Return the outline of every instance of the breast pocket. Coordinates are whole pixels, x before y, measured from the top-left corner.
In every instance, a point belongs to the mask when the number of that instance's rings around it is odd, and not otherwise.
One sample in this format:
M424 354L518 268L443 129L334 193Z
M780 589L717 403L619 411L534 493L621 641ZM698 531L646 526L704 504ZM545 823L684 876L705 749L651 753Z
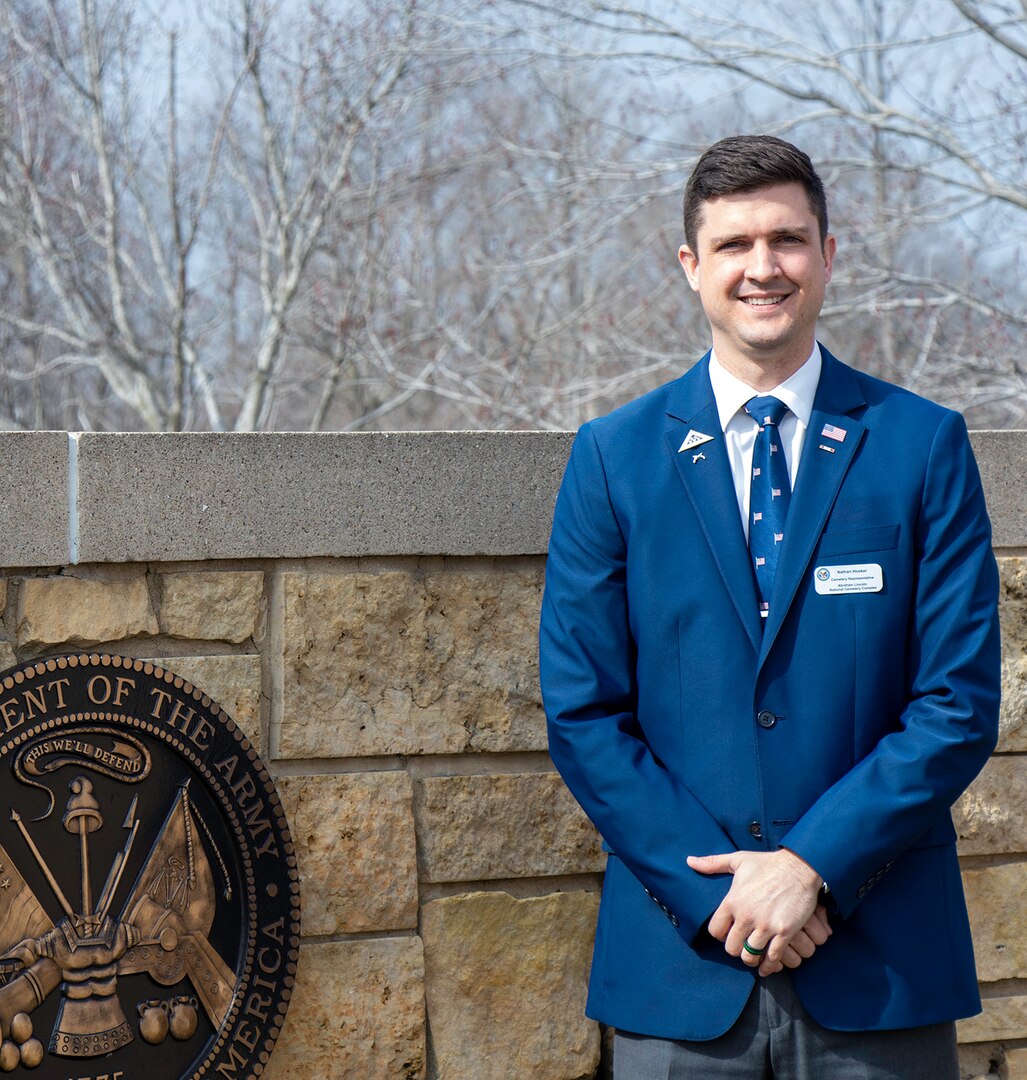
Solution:
M897 524L835 531L823 533L817 552L818 559L867 552L892 550L898 546L901 527Z
M900 527L896 524L827 532L822 536L814 561L814 587L817 595L834 597L879 595L887 591L899 543Z

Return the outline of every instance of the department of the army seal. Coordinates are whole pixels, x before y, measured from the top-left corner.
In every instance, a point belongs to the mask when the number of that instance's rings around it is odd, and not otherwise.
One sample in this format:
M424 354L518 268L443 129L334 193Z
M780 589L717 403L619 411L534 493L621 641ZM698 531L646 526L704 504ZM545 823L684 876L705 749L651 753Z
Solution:
M47 1080L143 1080L147 1077L240 1080L261 1075L280 1032L294 983L299 943L299 886L295 854L281 803L270 776L249 741L215 702L180 676L146 661L96 654L41 659L0 675L0 775L6 772L0 811L0 1072L30 1071Z

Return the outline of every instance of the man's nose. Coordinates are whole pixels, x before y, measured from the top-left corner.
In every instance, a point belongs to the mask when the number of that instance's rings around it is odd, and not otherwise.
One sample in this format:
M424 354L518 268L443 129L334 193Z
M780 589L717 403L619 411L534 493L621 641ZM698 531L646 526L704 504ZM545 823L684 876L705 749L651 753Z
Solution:
M750 249L750 259L746 270L748 278L758 281L766 281L776 278L780 272L780 266L773 246L766 243L757 243Z

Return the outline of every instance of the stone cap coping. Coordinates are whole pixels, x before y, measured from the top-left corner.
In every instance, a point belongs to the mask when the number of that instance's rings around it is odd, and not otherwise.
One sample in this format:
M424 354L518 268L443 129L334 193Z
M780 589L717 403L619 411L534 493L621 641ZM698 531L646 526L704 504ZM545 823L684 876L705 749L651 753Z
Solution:
M0 432L0 460L3 474L0 501L0 564L13 567L68 564L69 560L70 501L68 435L63 432L6 432Z
M88 434L78 435L78 562L104 562L413 554L514 555L545 552L554 501L573 436L568 433L521 432L398 433Z
M1027 431L1021 430L971 431L970 436L982 478L993 529L993 545L998 548L1027 546L1027 496L1024 485L1027 472Z
M0 453L6 480L0 506L0 565L8 567L55 566L72 563L410 555L536 555L545 553L556 494L574 435L570 432L478 432L379 433L119 434L44 432L0 432ZM999 547L1027 547L1027 504L1021 487L1027 453L1027 431L986 431L972 433Z

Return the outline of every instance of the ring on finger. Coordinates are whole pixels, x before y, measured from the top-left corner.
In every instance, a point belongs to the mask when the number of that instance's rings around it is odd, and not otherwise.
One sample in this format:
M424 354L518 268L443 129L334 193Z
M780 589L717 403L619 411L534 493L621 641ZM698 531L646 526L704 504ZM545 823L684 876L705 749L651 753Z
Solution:
M749 954L755 957L762 956L765 951L766 947L756 948L751 945L747 938L743 942L743 949Z

